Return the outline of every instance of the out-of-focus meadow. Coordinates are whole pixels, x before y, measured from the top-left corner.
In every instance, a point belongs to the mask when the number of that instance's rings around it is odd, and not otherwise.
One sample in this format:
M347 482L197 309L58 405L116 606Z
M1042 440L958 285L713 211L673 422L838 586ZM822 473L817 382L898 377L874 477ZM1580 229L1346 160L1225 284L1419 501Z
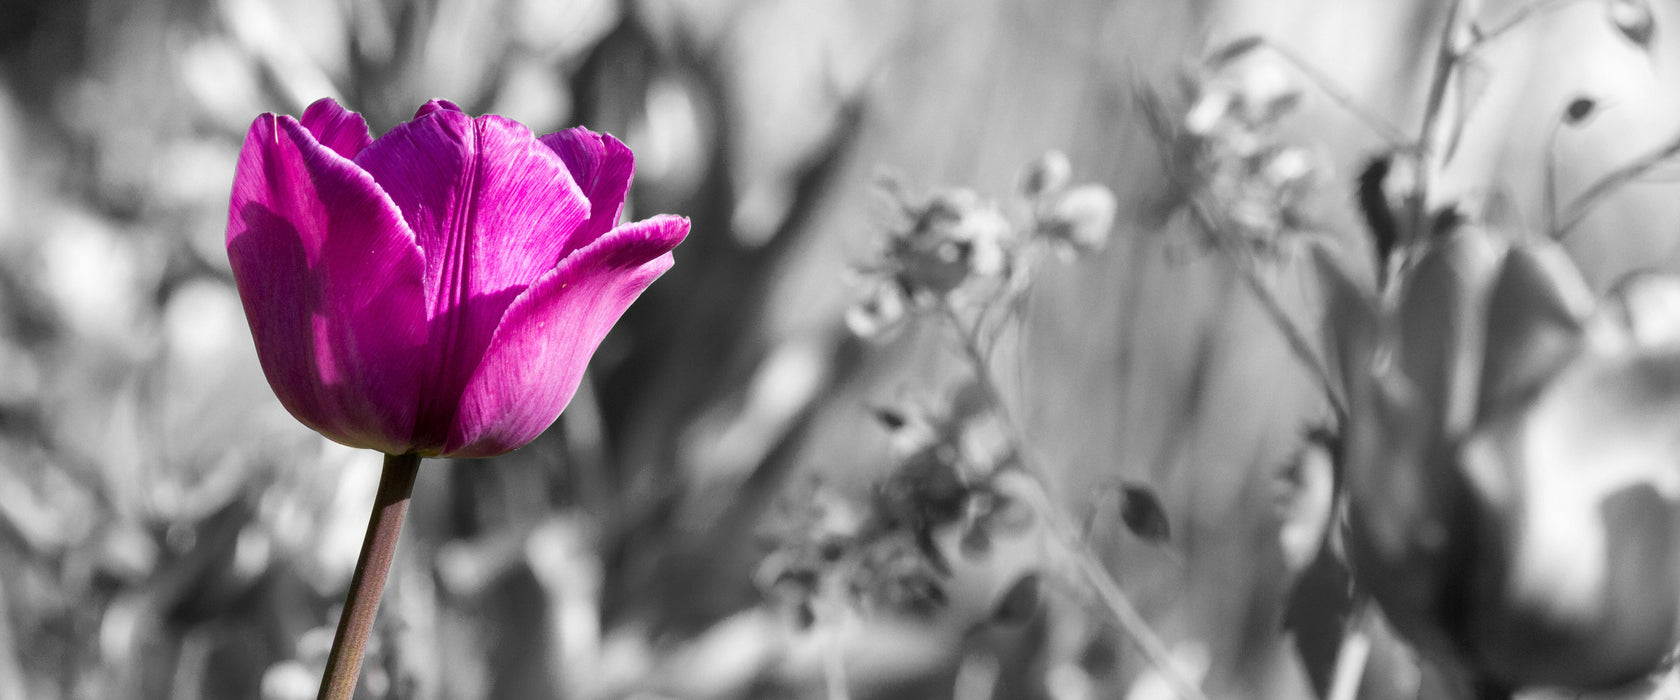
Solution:
M844 319L893 219L882 173L914 191L957 185L1008 201L1022 167L1052 148L1068 154L1073 181L1106 184L1120 203L1106 247L1075 261L1042 260L990 363L1009 426L1044 475L1052 500L1184 667L1212 697L1313 698L1335 653L1299 630L1336 622L1337 582L1298 587L1280 533L1303 434L1329 419L1321 392L1270 314L1282 310L1309 328L1320 304L1288 244L1260 272L1272 307L1174 211L1183 189L1145 108L1182 117L1210 84L1248 89L1247 66L1215 75L1200 67L1209 47L1249 33L1269 37L1363 109L1413 133L1446 2L1420 1L623 0L9 0L0 6L0 699L312 697L379 474L378 455L336 446L294 421L273 397L258 366L223 248L229 187L244 129L261 112L295 113L331 94L383 133L434 96L517 119L541 134L578 124L619 135L638 155L629 215L676 212L694 221L674 268L644 295L603 344L576 399L543 438L500 459L425 462L363 677L367 698L1172 698L1159 669L1029 534L1000 533L986 556L960 557L953 532L930 534L952 568L871 606L834 591L785 604L776 571L814 531L882 503L883 483L903 459L891 424L950 409L972 369L944 324L923 321L879 341L857 338ZM1680 4L1658 1L1651 50L1631 50L1593 2L1552 10L1480 55L1458 95L1480 101L1436 190L1525 222L1541 217L1547 158L1571 193L1680 129ZM1370 256L1352 182L1382 137L1291 67L1302 98L1275 137L1303 149L1307 182L1295 203L1319 239L1351 260ZM1581 223L1567 246L1599 289L1632 268L1672 266L1680 249L1680 200L1665 182L1630 187ZM1393 697L1384 679L1406 677L1404 653L1377 642L1361 697ZM1122 484L1157 495L1165 538L1138 537ZM1583 94L1606 106L1589 124L1558 133L1564 105ZM1493 23L1526 3L1488 0L1472 10ZM1040 571L1048 585L1022 594L1022 573Z

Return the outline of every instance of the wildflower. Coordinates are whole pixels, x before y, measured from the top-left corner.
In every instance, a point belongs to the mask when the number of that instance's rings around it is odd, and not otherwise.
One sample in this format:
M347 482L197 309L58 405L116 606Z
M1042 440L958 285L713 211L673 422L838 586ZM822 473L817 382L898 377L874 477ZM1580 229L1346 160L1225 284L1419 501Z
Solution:
M1063 259L1071 259L1080 254L1102 250L1107 244L1117 213L1118 201L1112 190L1100 184L1087 183L1068 189L1057 188L1039 193L1035 214L1035 234L1044 237Z
M327 97L311 105L300 119L266 113L253 123L239 158L229 212L228 253L263 369L282 404L300 421L337 442L396 455L483 457L515 450L545 430L568 403L595 348L632 301L673 262L670 251L688 234L688 220L670 215L618 225L633 167L632 153L612 136L577 128L537 138L515 121L492 115L472 118L447 101L428 101L413 118L375 141L361 117Z
M1012 225L995 204L969 189L947 189L936 192L924 202L903 204L910 226L893 234L889 254L906 288L939 296L947 294L973 277L994 278L1005 272L1009 264L1014 231Z

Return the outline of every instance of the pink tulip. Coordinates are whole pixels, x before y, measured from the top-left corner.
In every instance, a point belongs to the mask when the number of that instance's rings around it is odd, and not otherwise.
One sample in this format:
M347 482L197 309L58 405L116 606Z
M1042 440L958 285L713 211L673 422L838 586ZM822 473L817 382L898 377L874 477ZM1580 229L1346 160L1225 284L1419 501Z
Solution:
M633 300L674 262L671 252L690 230L686 218L663 215L635 223L618 224L633 168L633 154L614 137L577 128L538 138L516 121L493 115L472 118L447 101L430 101L408 122L373 140L362 117L327 97L309 106L301 119L264 113L251 126L238 162L229 213L226 247L262 366L281 403L301 422L339 443L400 455L486 457L517 449L548 428L571 399L594 349Z

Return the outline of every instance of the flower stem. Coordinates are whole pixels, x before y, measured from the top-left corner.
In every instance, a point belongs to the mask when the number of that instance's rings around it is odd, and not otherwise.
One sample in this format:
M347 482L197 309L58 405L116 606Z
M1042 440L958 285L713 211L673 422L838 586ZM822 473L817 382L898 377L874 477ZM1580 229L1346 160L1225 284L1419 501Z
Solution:
M418 454L386 455L363 545L345 601L318 695L318 700L351 700L355 691L365 649L397 544L421 458Z

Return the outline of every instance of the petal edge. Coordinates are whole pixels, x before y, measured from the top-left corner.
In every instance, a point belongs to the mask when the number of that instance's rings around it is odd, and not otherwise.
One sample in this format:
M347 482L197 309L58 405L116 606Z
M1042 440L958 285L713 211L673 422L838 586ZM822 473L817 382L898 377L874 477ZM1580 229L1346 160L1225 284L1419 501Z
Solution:
M674 262L671 251L686 236L690 223L683 217L661 216L619 227L566 259L511 304L463 395L442 456L479 457L499 455L525 445L549 427L570 401L596 348L632 302Z
M288 116L259 116L249 132L238 163L229 208L227 250L262 368L279 400L299 421L338 442L396 453L406 451L414 419L417 349L424 338L420 256L411 234L394 206L368 174L319 141L300 123Z

